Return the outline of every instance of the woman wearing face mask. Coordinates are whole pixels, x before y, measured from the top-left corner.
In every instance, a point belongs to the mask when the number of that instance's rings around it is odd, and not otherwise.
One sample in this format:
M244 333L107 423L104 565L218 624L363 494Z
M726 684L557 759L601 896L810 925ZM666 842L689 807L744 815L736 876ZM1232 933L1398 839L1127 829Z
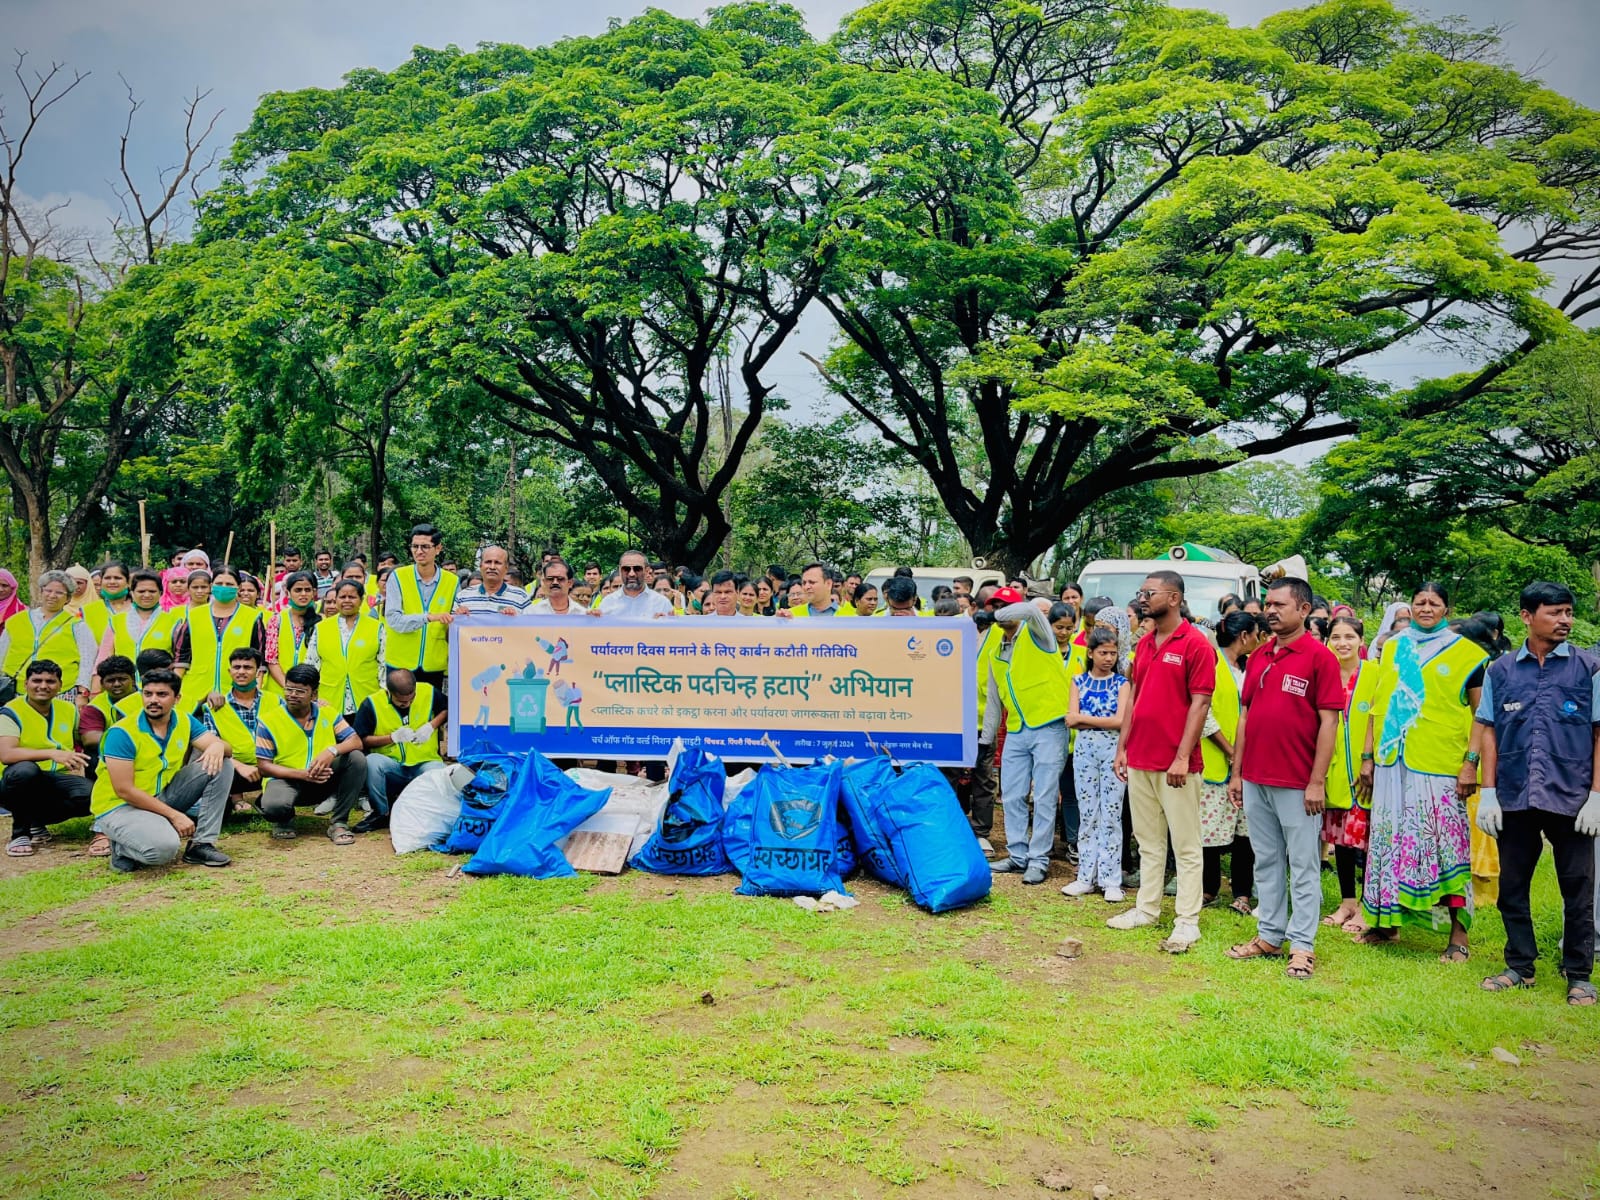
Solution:
M364 700L380 690L384 673L381 666L385 660L385 626L368 612L365 601L364 580L342 579L333 590L334 615L317 624L306 661L320 671L319 699L351 721Z
M123 563L112 562L102 566L98 597L87 603L82 610L82 619L86 622L97 645L103 640L108 630L112 615L127 612L131 607L129 570Z
M281 694L287 669L308 662L316 629L320 621L316 577L311 571L295 571L283 580L284 607L268 628L266 655L270 681L267 691Z
M192 575L191 594L204 593L205 600L188 608L173 637L174 669L181 673L180 709L191 714L198 705L212 697L221 697L230 685L229 654L238 647L251 646L265 655L265 632L259 610L242 605L239 600L239 574L232 566L222 565L212 577L202 570Z
M38 605L14 613L0 630L0 671L20 682L28 664L38 660L52 660L61 667L62 690L58 698L77 701L88 694L95 662L95 646L87 627L67 608L74 586L74 580L64 572L51 570L41 574L34 592Z
M1411 600L1411 624L1384 644L1371 723L1366 736L1360 780L1372 788L1368 859L1361 902L1368 928L1358 939L1368 944L1393 940L1405 924L1449 931L1449 943L1440 961L1457 964L1468 960L1472 905L1469 802L1476 793L1480 728L1473 720L1487 663L1485 650L1448 628L1449 603L1444 586L1430 581L1421 585Z
M162 586L161 577L151 570L141 569L132 572L129 578L129 603L127 608L110 614L107 626L98 646L96 662L114 655L134 659L144 650L157 648L171 652L174 631L180 619L179 615L161 608Z

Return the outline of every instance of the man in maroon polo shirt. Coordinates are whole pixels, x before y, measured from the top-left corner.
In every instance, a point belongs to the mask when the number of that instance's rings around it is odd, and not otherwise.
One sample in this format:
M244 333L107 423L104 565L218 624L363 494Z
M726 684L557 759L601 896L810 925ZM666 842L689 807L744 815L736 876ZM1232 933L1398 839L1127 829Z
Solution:
M1334 746L1336 723L1346 700L1337 658L1305 628L1313 604L1311 588L1303 579L1283 578L1269 585L1263 612L1276 640L1257 649L1248 660L1240 698L1241 706L1229 794L1234 803L1243 805L1256 858L1255 877L1258 900L1258 934L1250 941L1226 951L1234 959L1280 956L1286 939L1290 947L1289 977L1309 980L1314 968L1314 940L1321 908L1320 838L1328 768Z
M1172 935L1161 945L1171 953L1183 953L1199 940L1203 861L1200 819L1202 768L1200 736L1215 685L1216 652L1203 634L1181 615L1184 581L1175 571L1157 571L1148 576L1136 599L1142 615L1154 621L1155 631L1141 639L1134 652L1131 712L1123 727L1114 762L1114 773L1128 783L1133 828L1140 852L1140 884L1135 907L1107 921L1115 929L1133 929L1159 922L1169 830L1177 866L1176 918Z

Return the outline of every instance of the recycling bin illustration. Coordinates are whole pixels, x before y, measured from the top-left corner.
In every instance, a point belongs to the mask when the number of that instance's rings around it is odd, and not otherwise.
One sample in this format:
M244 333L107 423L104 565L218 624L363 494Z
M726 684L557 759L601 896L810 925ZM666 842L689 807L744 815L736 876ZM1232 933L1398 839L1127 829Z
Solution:
M551 681L533 667L534 674L511 677L507 682L510 698L510 727L512 732L539 735L546 733L546 695Z

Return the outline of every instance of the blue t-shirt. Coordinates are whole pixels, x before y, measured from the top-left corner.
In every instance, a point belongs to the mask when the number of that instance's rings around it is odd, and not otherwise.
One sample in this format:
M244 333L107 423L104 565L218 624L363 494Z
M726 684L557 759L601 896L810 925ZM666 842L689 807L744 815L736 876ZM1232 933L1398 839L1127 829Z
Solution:
M100 748L100 758L105 759L135 760L137 756L133 739L126 730L113 726L103 737ZM188 720L189 726L189 738L191 742L208 732L204 725L191 715L187 716L173 714L172 721ZM169 726L168 739L156 738L164 746L170 738L172 730Z
M1097 718L1111 717L1117 714L1120 689L1128 680L1119 673L1104 677L1096 677L1086 671L1074 678L1079 694L1079 709L1082 715Z

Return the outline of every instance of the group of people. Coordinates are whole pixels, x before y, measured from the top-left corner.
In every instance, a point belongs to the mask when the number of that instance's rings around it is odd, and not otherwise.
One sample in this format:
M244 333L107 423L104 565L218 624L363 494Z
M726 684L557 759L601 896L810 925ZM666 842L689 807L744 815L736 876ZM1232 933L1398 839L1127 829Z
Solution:
M1593 1004L1595 838L1600 832L1600 659L1569 644L1575 598L1561 585L1534 583L1520 597L1528 640L1513 653L1493 613L1452 624L1444 587L1429 582L1386 611L1373 639L1353 611L1321 601L1301 579L1275 579L1260 597L1225 597L1215 618L1191 619L1179 572L1156 571L1127 606L1067 584L1058 598L1029 595L1024 580L980 587L961 576L925 599L905 567L881 584L813 562L793 577L775 564L763 575L677 573L631 549L610 573L545 553L529 587L502 546L485 546L468 572L443 556L439 530L425 523L411 529L408 566L385 554L370 576L364 560L288 551L267 580L189 550L162 572L116 564L41 574L26 605L10 573L0 572L0 674L15 680L15 696L0 708L0 803L14 819L6 854L26 858L50 841L49 825L81 815L95 818L90 852L120 871L175 861L226 867L216 842L229 810L264 814L276 839L295 838L295 809L315 805L336 845L384 827L395 796L421 775L441 769L450 622L468 614L815 619L833 616L965 616L977 622L978 762L956 780L975 835L987 843L999 798L1007 845L991 866L1033 885L1046 881L1058 836L1077 875L1062 892L1134 904L1107 921L1116 930L1157 924L1165 892L1175 895L1175 922L1163 948L1181 953L1199 941L1201 910L1219 900L1226 864L1234 909L1257 918L1256 936L1227 950L1232 959L1285 958L1290 978L1312 976L1319 924L1380 944L1410 925L1448 932L1443 961L1466 962L1474 907L1498 870L1498 903L1507 927L1506 970L1483 981L1489 991L1532 986L1534 952L1528 886L1545 840L1551 845L1566 911L1562 967L1572 1004ZM1342 901L1324 917L1320 874L1331 859Z
M1424 582L1405 604L1391 605L1371 644L1359 617L1320 602L1303 579L1278 578L1257 601L1226 597L1209 634L1188 613L1181 574L1153 572L1127 609L1095 598L1076 616L1083 592L1069 585L1056 605L1009 588L980 590L977 600L995 619L978 655L982 729L968 812L980 837L991 830L995 760L1008 845L991 869L1042 884L1057 835L1064 834L1078 875L1062 892L1122 902L1125 883L1138 886L1133 906L1106 921L1122 931L1157 924L1165 891L1175 894L1175 922L1163 948L1179 954L1199 941L1201 910L1218 899L1224 858L1231 868L1234 909L1257 918L1256 935L1226 950L1230 959L1284 959L1291 979L1312 977L1319 925L1339 928L1366 945L1391 941L1408 925L1446 933L1442 962L1468 962L1474 904L1485 895L1498 904L1507 931L1505 969L1482 980L1485 991L1532 987L1536 953L1529 897L1534 868L1549 843L1563 900L1562 972L1569 1004L1592 1006L1600 795L1600 657L1569 644L1576 598L1563 584L1533 582L1518 598L1528 639L1513 651L1494 613L1452 623L1445 587ZM1321 873L1329 857L1339 879L1341 903L1323 916ZM1138 870L1125 874L1123 851L1128 830L1137 846Z

